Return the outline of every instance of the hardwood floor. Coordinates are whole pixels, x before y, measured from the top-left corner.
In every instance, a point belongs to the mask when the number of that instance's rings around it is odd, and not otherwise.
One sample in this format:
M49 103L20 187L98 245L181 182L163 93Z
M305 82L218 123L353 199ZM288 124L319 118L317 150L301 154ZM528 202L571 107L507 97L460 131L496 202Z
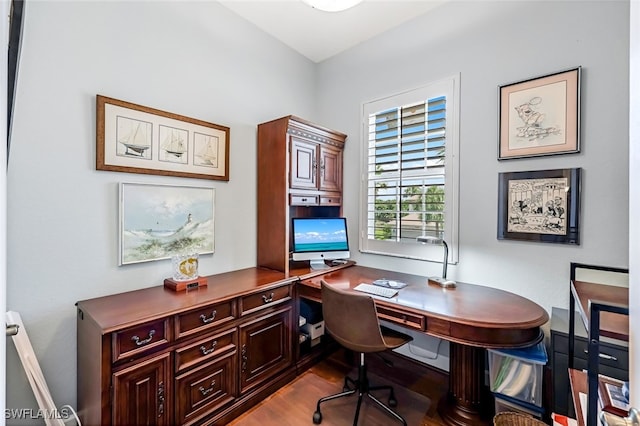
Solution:
M396 386L402 386L427 397L432 400L421 426L439 426L444 425L437 413L437 404L441 397L448 391L448 375L443 372L424 366L395 353L386 352L380 356L372 355L367 357L367 366L369 372L383 377ZM327 380L340 380L357 365L351 353L340 349L327 358L311 367L309 371L318 376ZM296 410L295 407L301 405L305 398L305 394L294 394L293 398L288 399L289 407L286 411L287 420L291 424L310 424L311 413L301 410ZM229 426L240 423L247 416L252 416L251 420L262 426L276 426L281 424L280 419L265 416L258 419L254 416L263 416L264 410L259 410L260 404L234 421ZM286 387L276 393L286 392ZM386 364L392 362L393 368ZM261 404L268 403L268 399Z

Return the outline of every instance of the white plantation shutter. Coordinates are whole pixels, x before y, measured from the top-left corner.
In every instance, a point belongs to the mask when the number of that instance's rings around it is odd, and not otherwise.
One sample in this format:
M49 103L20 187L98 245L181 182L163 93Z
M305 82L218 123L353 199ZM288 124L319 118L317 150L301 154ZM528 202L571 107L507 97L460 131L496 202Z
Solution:
M450 246L450 261L455 262L457 258L457 165L458 139L457 135L458 87L459 80L457 76L409 92L365 104L363 108L363 182L362 195L361 250L365 252L420 258L431 258L429 253L434 252L434 260L441 259L442 250L426 249L415 241L418 235L430 235L444 238Z

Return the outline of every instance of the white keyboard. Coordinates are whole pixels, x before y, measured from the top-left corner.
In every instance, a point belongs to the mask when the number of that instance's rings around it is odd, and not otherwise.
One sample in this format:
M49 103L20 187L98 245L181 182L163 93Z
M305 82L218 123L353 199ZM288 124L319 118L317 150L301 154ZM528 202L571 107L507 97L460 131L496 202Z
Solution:
M377 296L388 298L392 298L398 294L398 290L386 287L383 287L365 283L361 283L353 288L355 290Z

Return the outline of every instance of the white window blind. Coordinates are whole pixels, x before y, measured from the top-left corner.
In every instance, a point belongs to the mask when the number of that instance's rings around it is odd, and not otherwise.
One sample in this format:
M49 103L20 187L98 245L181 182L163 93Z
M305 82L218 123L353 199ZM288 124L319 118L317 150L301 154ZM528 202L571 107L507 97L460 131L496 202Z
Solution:
M363 108L363 171L361 241L361 250L365 252L429 259L433 256L434 260L442 259L442 250L427 249L416 242L416 236L429 235L444 238L450 246L450 262L457 262L457 162L458 142L457 131L458 77L456 76L418 89L365 104Z

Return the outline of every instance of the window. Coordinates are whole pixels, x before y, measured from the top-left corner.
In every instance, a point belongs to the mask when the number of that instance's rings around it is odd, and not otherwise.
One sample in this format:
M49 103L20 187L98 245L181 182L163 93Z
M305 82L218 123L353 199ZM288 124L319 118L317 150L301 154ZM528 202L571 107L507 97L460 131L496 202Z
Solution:
M361 194L362 211L360 248L363 252L440 261L442 257L442 248L428 248L416 242L416 236L429 235L444 238L449 246L449 262L457 263L458 205L458 144L459 75L414 90L363 104L363 182Z

